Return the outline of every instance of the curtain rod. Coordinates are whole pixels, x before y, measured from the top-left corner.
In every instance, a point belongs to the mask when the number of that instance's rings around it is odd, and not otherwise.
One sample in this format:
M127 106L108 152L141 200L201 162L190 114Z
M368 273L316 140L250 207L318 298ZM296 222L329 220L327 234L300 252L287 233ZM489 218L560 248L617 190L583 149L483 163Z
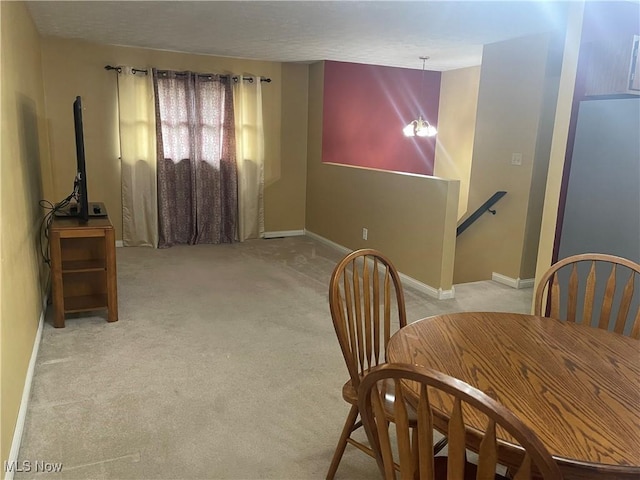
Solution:
M222 78L230 78L235 81L237 81L241 78L246 81L252 82L254 81L253 77L246 77L223 75L218 75ZM118 73L122 73L122 66L116 66L106 65L104 70L114 70L118 72ZM148 74L148 70L144 69L131 68L132 73L141 73ZM261 76L260 79L261 82L271 83L271 78Z

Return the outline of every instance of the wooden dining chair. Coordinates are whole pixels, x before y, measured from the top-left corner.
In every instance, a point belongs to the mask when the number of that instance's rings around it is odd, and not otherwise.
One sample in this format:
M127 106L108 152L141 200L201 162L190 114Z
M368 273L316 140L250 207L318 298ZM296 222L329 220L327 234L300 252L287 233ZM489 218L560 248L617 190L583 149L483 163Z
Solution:
M330 480L334 478L347 444L351 444L373 458L374 454L370 447L352 437L352 433L359 429L363 424L358 420L359 412L357 404L360 380L369 369L386 361L386 347L392 332L406 325L406 313L402 286L397 270L386 256L374 249L361 249L346 255L336 266L331 277L329 291L329 304L333 323L349 374L349 380L343 385L342 396L351 406L331 462L326 478ZM441 449L447 441L443 441L436 446Z
M376 453L376 457L381 473L386 480L396 479L394 451L400 466L400 479L440 480L488 480L502 477L496 474L498 451L496 436L496 426L505 430L520 446L523 452L514 470L513 480L523 480L541 477L546 480L557 480L562 478L559 467L534 432L505 407L481 391L462 381L431 369L414 365L389 363L373 369L367 374L361 383L358 402L366 433ZM434 457L432 432L434 411L429 399L444 395L450 400L451 410L445 414L448 419L448 456ZM465 417L471 413L480 413L486 420L485 431L474 430L473 434L482 436L479 448L477 465L466 461L466 440ZM395 448L389 431L393 428L388 421L389 414L382 405L390 381L394 383L395 397L393 412L397 446ZM417 436L409 431L407 403L413 404L417 412Z
M634 338L640 338L640 264L621 257L606 254L586 253L565 258L552 265L542 277L535 292L534 311L535 315L548 317L591 325L604 329L610 329L619 334L627 334Z

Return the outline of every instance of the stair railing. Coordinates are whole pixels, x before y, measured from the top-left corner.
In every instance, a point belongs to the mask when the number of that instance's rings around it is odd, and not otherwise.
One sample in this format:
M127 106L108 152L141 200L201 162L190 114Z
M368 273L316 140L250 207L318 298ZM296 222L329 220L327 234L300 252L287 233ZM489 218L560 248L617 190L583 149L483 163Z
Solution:
M457 228L456 235L458 236L483 215L487 211L494 215L496 214L496 210L492 210L491 207L503 197L508 192L504 191L497 191L485 202L471 215L461 224Z

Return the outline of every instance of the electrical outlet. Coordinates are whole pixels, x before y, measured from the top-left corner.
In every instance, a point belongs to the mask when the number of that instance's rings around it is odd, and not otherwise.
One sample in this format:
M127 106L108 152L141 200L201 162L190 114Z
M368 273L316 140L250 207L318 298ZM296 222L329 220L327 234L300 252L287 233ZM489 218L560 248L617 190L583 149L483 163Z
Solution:
M363 228L362 231L362 236L363 240L367 240L368 238L368 230L367 228Z
M522 165L522 153L512 153L511 165L520 166Z

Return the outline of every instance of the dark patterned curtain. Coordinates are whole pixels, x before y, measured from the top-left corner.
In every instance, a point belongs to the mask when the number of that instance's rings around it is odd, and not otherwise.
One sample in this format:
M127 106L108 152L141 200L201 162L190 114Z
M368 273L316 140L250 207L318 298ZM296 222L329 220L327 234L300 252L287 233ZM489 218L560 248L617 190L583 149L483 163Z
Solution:
M186 72L161 71L152 69L156 103L158 210L159 247L167 247L177 244L232 243L237 235L237 186L233 103L230 78L217 75L206 75Z

